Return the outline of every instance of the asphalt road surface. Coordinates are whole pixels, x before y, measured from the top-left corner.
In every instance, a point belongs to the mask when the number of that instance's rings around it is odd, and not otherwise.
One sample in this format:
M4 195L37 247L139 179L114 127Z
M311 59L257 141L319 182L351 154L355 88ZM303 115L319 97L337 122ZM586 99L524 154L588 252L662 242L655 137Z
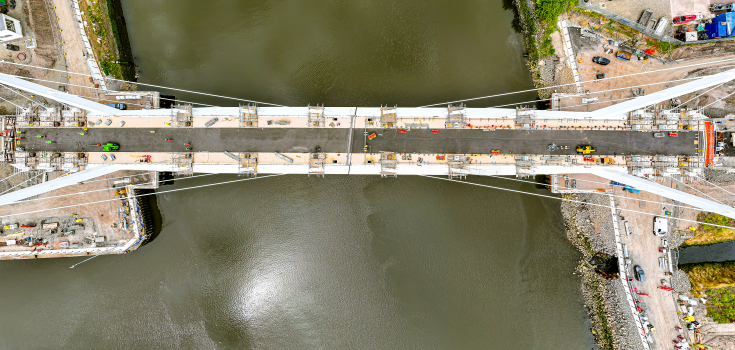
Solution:
M52 129L23 129L21 146L29 150L77 152L101 151L101 147L87 146L112 142L120 144L120 152L180 152L191 146L193 151L207 152L282 152L286 153L311 152L319 145L323 152L344 153L348 148L348 129L269 128L259 129L217 128L167 128L153 129L131 128L89 129L87 135L81 136L82 129L72 128ZM403 153L439 153L454 154L489 153L491 149L498 149L501 153L528 154L575 154L576 146L586 144L594 146L597 150L594 154L604 155L621 154L654 155L697 155L695 141L698 134L694 132L681 132L678 137L653 138L652 133L625 131L607 131L587 130L573 131L509 130L485 131L476 129L464 130L440 129L439 134L432 134L427 129L416 129L401 134L395 129L367 129L368 134L375 132L378 136L373 140L367 142L371 152L389 151ZM364 129L354 129L351 150L355 153L362 152L367 138ZM572 149L549 151L548 147L551 143L572 147Z

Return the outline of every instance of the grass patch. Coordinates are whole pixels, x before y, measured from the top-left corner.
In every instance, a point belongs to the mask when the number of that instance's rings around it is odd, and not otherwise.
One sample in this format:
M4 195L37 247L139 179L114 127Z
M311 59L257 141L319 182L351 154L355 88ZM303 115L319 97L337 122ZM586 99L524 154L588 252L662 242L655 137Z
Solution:
M735 240L735 229L700 224L700 225L694 233L694 237L686 240L682 246L709 245L732 240ZM697 221L713 224L727 226L735 226L735 220L718 214L703 212L697 216Z
M735 322L735 287L726 287L722 288L711 289L707 290L708 301L707 306L707 316L712 318L715 322L722 323L730 323Z
M104 0L106 1L83 2L83 10L91 25L90 40L101 68L104 74L118 79L135 80L135 68L130 47L121 5L119 0Z
M612 332L610 328L605 310L605 301L602 295L602 288L600 280L597 279L587 284L594 298L594 308L600 332L595 332L594 336L598 339L597 343L600 348L604 350L610 350L614 349L614 342Z
M735 286L735 262L715 262L713 263L708 263L686 264L680 265L679 268L686 273L692 285L692 293L700 297L706 289L729 287Z

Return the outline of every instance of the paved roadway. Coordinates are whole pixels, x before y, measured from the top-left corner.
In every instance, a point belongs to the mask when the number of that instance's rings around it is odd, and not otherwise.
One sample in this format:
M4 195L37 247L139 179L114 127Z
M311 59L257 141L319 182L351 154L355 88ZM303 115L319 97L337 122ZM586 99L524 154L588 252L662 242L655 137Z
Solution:
M343 153L347 151L349 129L267 128L262 129L208 128L181 129L177 128L143 129L135 128L90 128L86 136L80 136L81 129L73 128L23 130L21 145L28 150L40 150L78 152L99 151L100 147L87 147L88 144L115 142L121 145L120 151L135 152L176 152L185 150L184 142L190 142L194 151L222 152L226 150L236 152L309 152L319 145L324 152ZM368 129L367 133L376 132L379 137L367 142L372 152L389 151L404 153L489 153L489 149L499 149L502 153L527 154L575 154L574 149L549 152L548 145L552 143L574 147L581 144L590 144L597 148L596 154L607 155L618 154L638 154L693 155L697 154L694 142L698 134L694 132L681 132L679 137L653 138L652 133L626 131L568 130L543 131L503 130L493 131L440 129L440 134L432 134L427 129L415 129L403 134L394 129ZM366 138L363 129L355 129L351 147L353 153L362 153ZM41 134L45 138L36 138ZM54 145L45 142L54 141Z

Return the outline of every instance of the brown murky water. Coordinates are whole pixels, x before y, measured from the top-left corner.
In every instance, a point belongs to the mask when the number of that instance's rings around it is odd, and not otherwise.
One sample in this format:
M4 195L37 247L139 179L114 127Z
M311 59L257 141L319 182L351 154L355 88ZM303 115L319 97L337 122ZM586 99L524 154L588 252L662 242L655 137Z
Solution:
M565 238L558 202L420 177L389 179L365 176L333 176L321 179L298 176L284 176L161 195L158 199L164 226L157 240L125 256L101 257L69 270L81 258L1 262L0 291L4 301L0 321L0 349L407 349L589 349L593 347L579 293L579 281L572 273L579 256ZM531 80L521 60L521 39L511 28L512 13L503 9L499 1L452 2L448 1L264 1L124 0L132 45L144 82L290 105L388 105L412 106L528 88ZM233 179L227 174L179 181L175 188ZM539 193L549 192L501 180L476 178L470 180ZM237 103L176 93L182 99L221 105ZM529 95L474 103L483 106L534 99Z

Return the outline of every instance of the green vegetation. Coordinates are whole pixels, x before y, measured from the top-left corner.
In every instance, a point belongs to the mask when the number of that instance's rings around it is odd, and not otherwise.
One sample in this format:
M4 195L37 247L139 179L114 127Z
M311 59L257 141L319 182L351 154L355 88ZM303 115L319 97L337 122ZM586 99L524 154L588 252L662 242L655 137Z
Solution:
M707 306L707 316L712 318L715 322L722 323L730 323L735 322L735 287L727 287L723 288L719 288L707 290L708 301Z
M106 0L107 17L103 16L104 10L100 5L101 1L90 2L86 2L86 12L87 17L91 23L93 47L97 55L101 68L105 74L119 79L130 80L135 80L135 69L132 63L132 54L129 45L124 19L122 16L122 9L119 0ZM112 32L112 36L109 35L106 25L108 21Z
M686 273L692 285L692 293L700 297L705 289L719 288L735 286L735 262L716 262L714 263L688 264L679 265L679 268Z
M541 28L536 28L536 24L532 17L527 17L528 22L534 22L532 26L531 35L535 35L537 29L543 34L538 43L538 48L536 53L536 57L531 56L536 61L540 58L555 54L550 34L558 30L556 23L559 15L573 8L577 1L571 0L536 0L536 18ZM525 1L521 0L522 4Z
M692 293L697 296L701 297L706 294L708 301L706 305L708 311L707 316L720 323L728 323L735 322L735 262L720 262L716 263L686 264L680 266L680 269L686 273L692 284Z
M594 318L597 318L596 322L600 330L599 332L592 331L597 339L597 343L600 348L604 350L609 350L614 349L614 345L613 336L607 318L605 304L605 300L602 294L602 290L604 287L600 278L596 278L586 284L590 289L591 294L594 299L594 305L592 306L594 311Z
M108 13L114 39L117 46L118 58L118 63L114 63L119 69L119 74L124 80L135 81L136 79L135 67L134 63L125 21L123 14L122 6L120 0L107 0Z
M694 237L687 240L682 246L707 245L719 243L732 240L735 240L735 230L722 227L701 224L694 233ZM735 226L735 220L729 218L718 214L703 212L697 216L697 221L724 226Z
M555 28L558 16L574 7L579 2L572 0L536 0L537 14L539 20L546 29Z

